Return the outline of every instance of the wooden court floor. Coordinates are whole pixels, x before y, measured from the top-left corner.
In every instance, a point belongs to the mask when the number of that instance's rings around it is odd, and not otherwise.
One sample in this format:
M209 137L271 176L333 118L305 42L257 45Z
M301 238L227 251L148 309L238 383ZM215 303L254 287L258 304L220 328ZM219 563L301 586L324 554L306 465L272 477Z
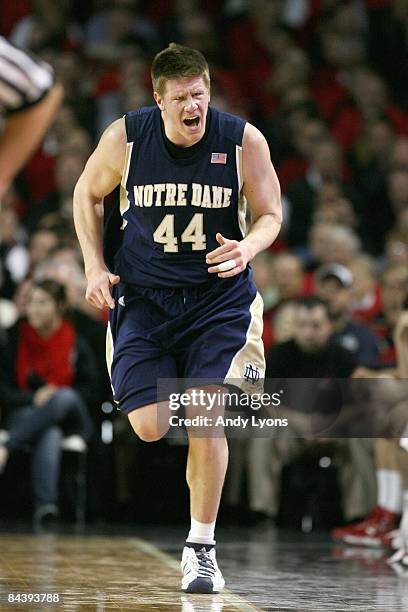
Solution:
M239 610L251 612L258 609L230 592L214 596L182 594L179 589L180 574L177 560L162 552L158 548L139 538L88 536L16 535L0 535L1 560L0 591L0 610L65 610L69 611L84 610L155 610L159 611L182 610L188 612L201 610L233 612ZM29 594L42 599L41 603L32 603L27 601ZM60 600L57 603L48 603L44 594L49 594L48 599ZM8 603L10 599L20 599L21 603ZM26 594L25 601L17 594Z
M180 578L179 563L184 530L163 526L140 528L136 535L92 534L37 535L3 531L0 535L0 610L76 611L81 610L119 610L201 612L255 612L260 610L279 612L400 612L408 611L408 577L397 576L386 563L383 551L333 546L325 534L304 534L279 532L271 526L252 528L219 528L218 533L218 559L227 581L228 590L218 595L186 595L179 591ZM14 598L19 594L47 594L60 598L57 603L9 603L8 598Z

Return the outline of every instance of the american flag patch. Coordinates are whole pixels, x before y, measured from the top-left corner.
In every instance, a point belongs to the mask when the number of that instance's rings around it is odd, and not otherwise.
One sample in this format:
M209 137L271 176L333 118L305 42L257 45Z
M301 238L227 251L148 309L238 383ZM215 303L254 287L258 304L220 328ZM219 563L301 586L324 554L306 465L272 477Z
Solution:
M225 153L212 153L211 156L211 163L216 164L226 164L227 162L227 154Z

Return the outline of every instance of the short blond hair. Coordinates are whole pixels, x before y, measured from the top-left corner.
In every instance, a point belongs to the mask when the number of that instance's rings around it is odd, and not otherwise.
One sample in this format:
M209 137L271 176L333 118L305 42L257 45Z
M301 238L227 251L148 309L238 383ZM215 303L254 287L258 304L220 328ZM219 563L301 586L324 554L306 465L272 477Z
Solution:
M167 80L183 77L188 77L201 76L207 88L210 89L210 79L208 63L202 53L198 50L174 43L170 43L168 47L157 54L152 62L151 73L153 88L161 97L164 93Z

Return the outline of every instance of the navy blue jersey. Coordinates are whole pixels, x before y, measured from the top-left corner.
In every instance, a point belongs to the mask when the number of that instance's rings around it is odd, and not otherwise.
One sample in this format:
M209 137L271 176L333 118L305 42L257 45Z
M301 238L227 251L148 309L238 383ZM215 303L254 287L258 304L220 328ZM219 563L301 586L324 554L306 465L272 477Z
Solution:
M206 254L219 246L215 238L217 231L230 239L242 240L245 231L246 201L242 193L242 143L245 121L238 117L210 108L208 114L209 127L197 152L188 158L175 158L169 153L162 128L160 109L156 106L143 108L125 115L127 138L127 154L120 192L120 206L122 239L111 266L114 272L120 275L122 282L149 287L179 287L199 284L217 280L217 275L209 275Z

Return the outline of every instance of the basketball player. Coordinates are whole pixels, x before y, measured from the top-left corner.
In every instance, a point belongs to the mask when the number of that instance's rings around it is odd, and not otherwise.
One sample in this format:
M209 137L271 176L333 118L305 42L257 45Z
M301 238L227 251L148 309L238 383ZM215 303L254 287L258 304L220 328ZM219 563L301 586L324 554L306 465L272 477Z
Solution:
M115 401L127 415L136 434L144 441L156 441L165 434L170 425L160 422L156 387L158 378L242 379L255 373L254 380L265 375L262 341L262 302L253 283L249 261L276 239L281 223L280 189L265 139L256 128L243 120L210 107L210 81L208 65L201 52L172 44L156 56L151 67L155 106L130 112L107 128L76 186L74 197L74 221L83 253L88 284L86 299L95 306L111 308L107 339L107 355ZM224 587L224 580L216 562L214 530L227 463L228 449L225 436L193 436L189 433L187 476L191 500L191 526L182 557L182 590L193 593L215 593ZM104 259L101 223L95 208L118 185L120 193L119 201L121 244L114 255ZM252 226L245 237L245 214L246 198L252 212Z
M5 122L0 137L0 203L15 176L37 147L61 102L63 97L63 89L61 85L54 82L53 72L50 66L38 58L16 47L0 36L0 115L5 115Z

